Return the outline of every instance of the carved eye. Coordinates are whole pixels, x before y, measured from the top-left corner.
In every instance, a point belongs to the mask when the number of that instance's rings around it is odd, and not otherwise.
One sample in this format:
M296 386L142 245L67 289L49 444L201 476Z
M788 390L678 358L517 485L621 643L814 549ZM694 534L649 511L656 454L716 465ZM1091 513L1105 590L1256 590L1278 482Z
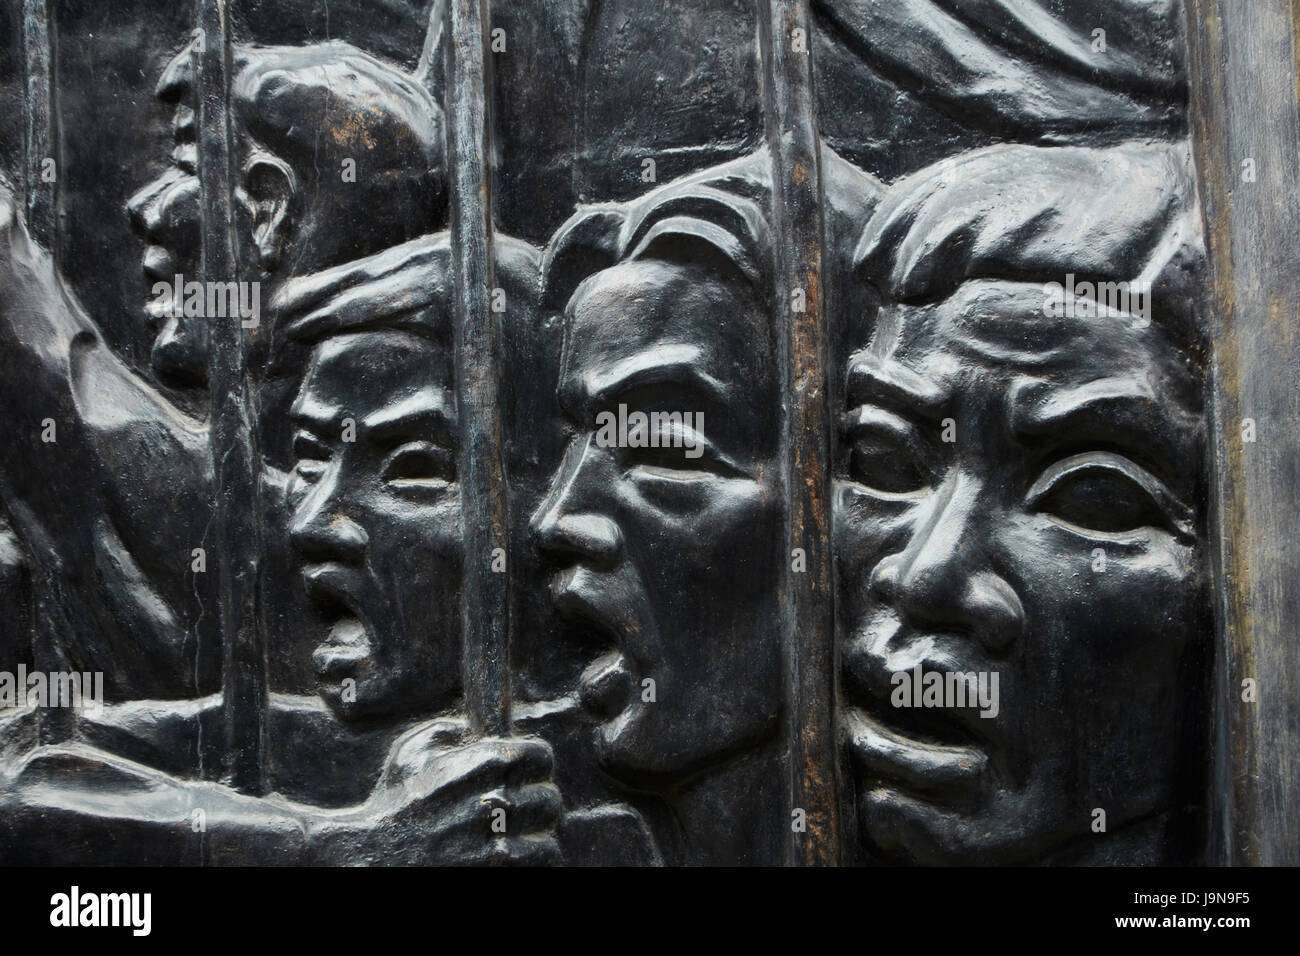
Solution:
M698 476L702 473L719 471L716 460L703 445L692 448L670 447L627 448L626 453L629 464L638 471L645 474L682 480Z
M676 480L692 480L705 473L739 477L741 470L716 449L702 434L691 426L675 422L665 422L652 434L647 432L647 442L652 442L658 447L625 447L623 451L627 464L642 474Z
M1190 511L1178 502L1159 480L1129 460L1119 455L1096 452L1075 456L1049 467L1030 490L1028 500L1033 509L1085 533L1122 534L1145 528L1156 528L1187 536L1192 535Z
M296 477L307 483L315 483L324 473L325 467L332 455L329 447L308 432L300 431L295 436L293 443L293 452L297 460L294 472Z
M873 428L859 431L851 437L848 465L849 477L872 493L886 497L911 497L925 492L931 486L927 470L904 441L889 432Z
M688 460L685 448L661 447L657 448L628 448L627 454L632 466L650 474L668 473L688 473L703 471L703 456ZM685 477L684 474L672 475L668 477Z
M385 481L400 486L414 487L448 483L455 479L455 462L453 454L449 450L426 441L417 441L402 445L390 454L384 466L383 477Z

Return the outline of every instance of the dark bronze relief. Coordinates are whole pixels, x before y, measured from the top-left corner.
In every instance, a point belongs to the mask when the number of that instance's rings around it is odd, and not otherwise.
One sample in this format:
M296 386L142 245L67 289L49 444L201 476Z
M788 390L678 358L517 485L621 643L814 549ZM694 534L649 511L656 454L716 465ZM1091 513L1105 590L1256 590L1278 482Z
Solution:
M478 0L199 0L192 4L9 0L0 15L0 406L0 857L8 862L216 864L1205 864L1231 857L1213 837L1230 769L1220 746L1223 654L1221 481L1213 389L1215 306L1190 60L1198 14L1177 0L748 0L489 3Z

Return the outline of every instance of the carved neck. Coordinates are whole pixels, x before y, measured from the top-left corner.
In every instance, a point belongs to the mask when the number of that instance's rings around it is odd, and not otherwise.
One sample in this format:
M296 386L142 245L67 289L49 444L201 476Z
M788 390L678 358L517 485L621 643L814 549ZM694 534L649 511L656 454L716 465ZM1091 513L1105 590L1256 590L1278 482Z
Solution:
M775 740L738 755L699 774L664 795L665 812L648 814L650 825L666 862L670 865L781 865L784 861L786 838L784 811L788 786L786 764Z

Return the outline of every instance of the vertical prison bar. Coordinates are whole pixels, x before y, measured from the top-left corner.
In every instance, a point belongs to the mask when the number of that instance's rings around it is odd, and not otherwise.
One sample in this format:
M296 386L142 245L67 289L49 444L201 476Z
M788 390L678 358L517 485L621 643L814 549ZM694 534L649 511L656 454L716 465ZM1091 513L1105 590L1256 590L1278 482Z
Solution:
M811 20L807 0L759 0L759 36L767 136L773 175L772 204L778 333L785 370L785 479L788 502L788 546L782 620L788 664L790 790L791 812L803 811L806 831L791 824L789 862L798 865L825 865L838 863L840 836L834 723L834 624L831 585L827 355L823 277L824 222L821 205L820 163L811 60ZM794 570L795 549L803 549L807 570Z
M500 402L500 329L490 301L494 284L489 104L490 71L486 50L487 0L451 0L447 5L448 79L449 165L451 172L451 228L453 283L459 309L456 333L458 408L460 431L459 477L464 533L463 622L465 700L469 718L478 732L502 736L510 730L508 658L508 573L493 572L494 557L507 551L508 507L503 457L502 412Z
M57 270L59 259L58 211L59 203L59 177L63 174L58 133L54 0L23 0L22 29L26 74L26 98L24 114L24 178L25 216L31 237L50 252ZM60 626L72 626L59 608L59 585L53 570L57 560L54 555L42 554L39 544L29 543L33 564L34 605L31 626L33 661L38 670L47 674L67 667L60 657ZM70 710L48 705L40 712L39 735L42 743L49 744L70 738L74 729L74 716Z
M1213 347L1210 408L1212 477L1210 538L1218 643L1213 701L1217 730L1210 748L1214 761L1210 864L1293 866L1300 862L1300 607L1300 561L1295 462L1300 459L1300 393L1295 386L1300 367L1294 332L1300 322L1300 249L1295 230L1300 214L1300 4L1295 0L1193 0L1188 5L1192 134L1210 258L1210 319ZM1255 423L1259 437L1250 443L1242 432L1247 418ZM1242 682L1255 681L1253 700Z
M246 793L264 793L268 688L265 637L260 611L258 574L261 549L259 490L255 427L244 359L243 327L238 317L214 320L210 327L210 439L214 469L215 539L220 631L223 648L223 713L226 780L234 787ZM196 11L197 37L195 45L198 124L198 169L203 202L202 280L236 282L240 268L232 213L233 153L229 97L232 50L228 0L198 0Z
M26 215L29 230L34 239L57 256L57 199L58 177L62 172L57 161L58 138L52 33L51 0L24 0L22 24L26 65L25 157Z

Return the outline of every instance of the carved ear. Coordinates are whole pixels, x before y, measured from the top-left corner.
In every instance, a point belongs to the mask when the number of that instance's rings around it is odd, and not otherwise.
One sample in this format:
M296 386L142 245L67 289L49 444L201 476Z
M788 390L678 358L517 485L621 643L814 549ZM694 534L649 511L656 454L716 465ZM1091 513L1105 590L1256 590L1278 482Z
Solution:
M291 168L279 158L266 154L256 154L246 163L239 197L252 218L253 240L261 267L268 271L277 267L283 246L288 237L291 225L289 214L291 203L297 189L296 179Z

